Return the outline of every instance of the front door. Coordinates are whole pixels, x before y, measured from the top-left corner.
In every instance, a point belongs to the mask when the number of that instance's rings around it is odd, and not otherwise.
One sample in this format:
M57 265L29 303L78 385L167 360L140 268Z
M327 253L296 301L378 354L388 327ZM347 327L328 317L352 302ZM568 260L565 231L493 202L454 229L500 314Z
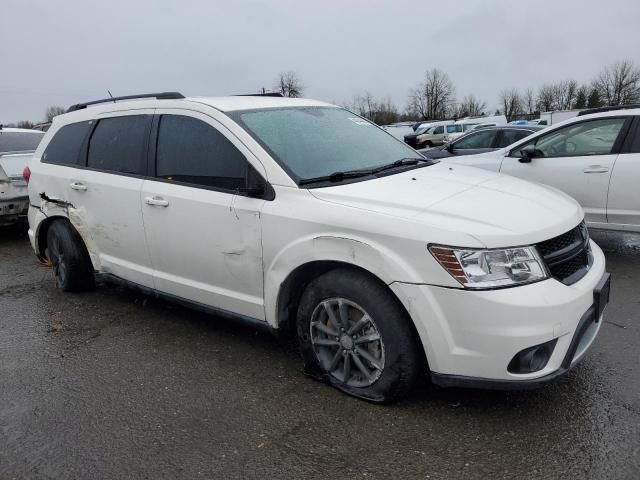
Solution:
M607 193L612 169L617 156L616 149L617 141L624 129L626 117L611 117L584 121L571 124L551 131L517 147L505 156L501 165L501 172L528 180L550 185L563 191L578 201L585 211L585 219L589 222L606 222ZM529 145L534 145L538 156L529 160L521 158L520 150Z
M247 185L247 176L252 170L247 159L250 154L224 127L207 115L186 110L158 110L152 137L153 177L144 181L141 193L141 201L147 241L153 265L156 288L161 291L185 299L264 321L262 253L260 213L265 201L239 194L239 190Z

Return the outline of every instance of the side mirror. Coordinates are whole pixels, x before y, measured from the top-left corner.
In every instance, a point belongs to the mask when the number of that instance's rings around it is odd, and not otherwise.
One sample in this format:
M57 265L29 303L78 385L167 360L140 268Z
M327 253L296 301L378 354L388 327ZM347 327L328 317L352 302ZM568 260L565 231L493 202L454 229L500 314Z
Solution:
M520 155L519 162L522 163L531 163L533 158L539 158L544 156L542 152L538 149L533 144L529 144L519 151Z
M454 153L453 152L455 149L454 143L450 142L445 145L445 149L450 153Z

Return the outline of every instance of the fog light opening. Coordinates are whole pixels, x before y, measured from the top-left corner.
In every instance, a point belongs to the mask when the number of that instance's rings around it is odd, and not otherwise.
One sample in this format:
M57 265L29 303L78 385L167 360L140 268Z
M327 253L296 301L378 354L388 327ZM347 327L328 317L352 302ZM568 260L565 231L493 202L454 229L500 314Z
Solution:
M554 340L522 350L515 355L508 365L508 370L510 373L519 374L532 373L543 369L547 364L552 354L558 339L554 339Z

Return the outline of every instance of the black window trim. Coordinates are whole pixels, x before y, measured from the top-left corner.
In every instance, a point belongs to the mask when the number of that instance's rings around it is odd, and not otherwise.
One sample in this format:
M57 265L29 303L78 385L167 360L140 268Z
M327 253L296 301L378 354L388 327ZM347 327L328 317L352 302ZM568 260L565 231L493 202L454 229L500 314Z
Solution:
M168 115L183 116L198 119L196 117L177 112L175 113L155 113L151 126L151 130L147 153L147 169L148 175L145 180L163 183L219 192L234 195L249 197L247 193L241 192L237 189L231 189L174 180L168 180L156 176L157 172L157 145L160 122L162 115ZM249 172L252 170L265 185L265 194L259 197L251 197L271 201L275 199L275 191L272 186L252 164L245 155L220 129L215 129L222 135L239 151L244 158L248 166L246 173L245 180L248 186ZM210 125L211 128L216 128Z
M631 115L618 115L614 116L610 116L591 118L579 121L548 131L541 130L542 134L536 137L533 141L537 142L541 138L564 128L586 123L597 121L617 119L626 119L623 124L610 152L606 153L580 154L567 155L550 157L543 157L546 158L559 158L582 157L586 157L608 155L617 155L621 152L621 148L628 134L633 118ZM520 144L516 147L509 151L507 157L512 158L521 158L512 154L531 142L531 140Z

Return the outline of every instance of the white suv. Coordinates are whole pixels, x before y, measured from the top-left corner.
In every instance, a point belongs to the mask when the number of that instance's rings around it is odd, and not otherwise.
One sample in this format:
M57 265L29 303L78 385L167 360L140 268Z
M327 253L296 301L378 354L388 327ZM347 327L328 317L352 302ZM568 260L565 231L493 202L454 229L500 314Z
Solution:
M640 232L640 195L638 191L638 180L640 176L640 109L612 110L610 106L582 112L578 116L548 128L500 150L485 154L450 159L454 163L473 166L509 174L528 180L546 184L563 191L577 200L585 210L585 218L588 226L603 229Z
M64 290L81 290L92 286L95 274L204 309L279 330L295 327L308 373L350 394L376 402L389 402L404 395L421 373L430 372L433 383L445 386L523 388L540 385L565 372L581 358L598 333L609 287L604 255L588 236L579 204L564 194L508 176L428 160L377 126L339 107L313 100L260 97L184 98L178 94L156 94L152 98L72 107L72 112L56 117L30 166L29 236L37 255L52 260L58 285Z

